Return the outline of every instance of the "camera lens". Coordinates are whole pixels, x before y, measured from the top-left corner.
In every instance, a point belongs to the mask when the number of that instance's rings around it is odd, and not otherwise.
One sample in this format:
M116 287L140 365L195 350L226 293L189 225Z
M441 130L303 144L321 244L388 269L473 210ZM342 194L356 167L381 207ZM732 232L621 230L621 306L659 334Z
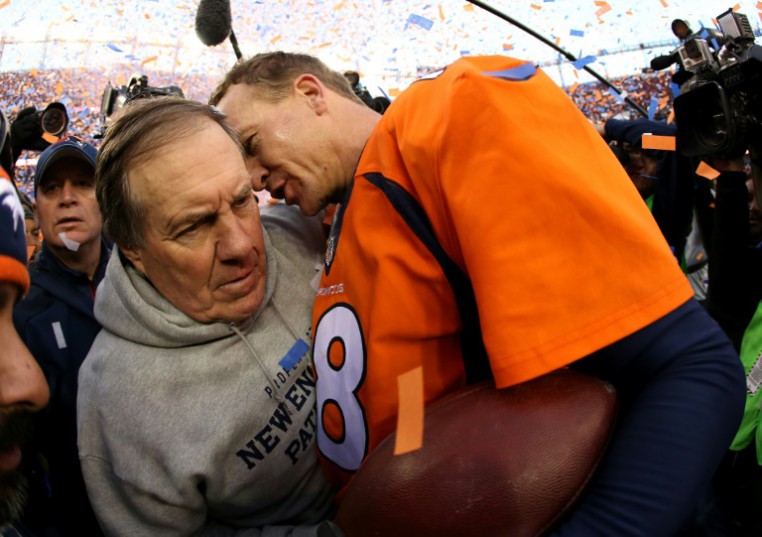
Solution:
M60 103L51 103L42 113L40 120L41 127L45 133L55 136L59 136L66 128L68 124L68 117L64 106Z
M697 135L704 147L709 151L716 151L723 147L727 144L729 135L728 128L727 119L724 113L719 107L713 106L713 103L708 103L708 107L698 110L697 117Z

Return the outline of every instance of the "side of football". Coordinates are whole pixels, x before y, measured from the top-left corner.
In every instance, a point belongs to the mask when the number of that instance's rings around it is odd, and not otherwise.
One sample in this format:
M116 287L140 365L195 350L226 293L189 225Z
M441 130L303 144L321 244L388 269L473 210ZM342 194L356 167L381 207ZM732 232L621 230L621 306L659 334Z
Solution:
M599 379L566 368L509 388L496 389L492 381L468 386L425 408L423 445L420 449L394 457L394 433L383 440L362 465L342 498L336 521L348 537L382 536L399 537L539 536L546 532L574 504L592 475L607 445L616 418L616 394L611 385Z

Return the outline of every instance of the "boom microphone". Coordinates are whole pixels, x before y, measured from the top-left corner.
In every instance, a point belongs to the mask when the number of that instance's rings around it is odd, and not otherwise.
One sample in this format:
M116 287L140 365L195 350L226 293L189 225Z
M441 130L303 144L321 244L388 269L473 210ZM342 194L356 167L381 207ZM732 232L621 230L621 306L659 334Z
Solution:
M662 70L667 68L676 63L678 59L676 54L669 54L655 57L651 60L650 65L653 70Z
M229 0L201 0L197 12L195 22L195 27L196 33L202 43L208 46L215 46L220 44L228 38L232 31L231 12Z

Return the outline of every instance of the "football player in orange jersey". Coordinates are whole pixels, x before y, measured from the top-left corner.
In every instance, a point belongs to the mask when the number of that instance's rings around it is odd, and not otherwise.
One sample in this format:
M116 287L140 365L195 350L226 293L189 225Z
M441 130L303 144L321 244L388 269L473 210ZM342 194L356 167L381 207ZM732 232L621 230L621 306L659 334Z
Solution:
M738 357L726 337L692 297L693 292L638 193L605 143L568 97L544 73L529 62L499 56L462 58L436 75L412 84L381 117L356 98L344 78L314 57L273 51L235 65L210 98L240 133L254 185L313 215L330 202L340 202L331 230L323 275L313 314L313 351L318 387L318 446L329 471L345 484L371 450L395 428L397 377L422 367L426 404L470 382L492 376L498 388L514 385L569 365L603 378L616 385L621 403L619 423L600 468L577 507L552 535L672 536L688 517L737 429L743 406L743 374Z

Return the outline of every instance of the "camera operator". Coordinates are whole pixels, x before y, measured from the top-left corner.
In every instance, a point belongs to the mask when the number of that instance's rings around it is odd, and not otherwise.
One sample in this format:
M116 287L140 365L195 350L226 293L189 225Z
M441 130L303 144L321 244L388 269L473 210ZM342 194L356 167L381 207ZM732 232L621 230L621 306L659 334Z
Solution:
M750 197L744 159L736 156L730 158L718 155L707 159L720 174L716 180L716 198L712 241L708 244L709 264L709 281L706 308L730 338L739 353L748 376L762 351L762 311L759 307L762 296L762 248L758 248L751 234L751 212L756 204ZM742 423L728 453L717 470L709 496L701 509L696 522L696 535L708 536L757 537L762 534L762 519L759 515L762 505L762 448L759 404L761 391L756 391L753 383L748 384L746 409ZM759 186L759 171L752 165L755 182Z
M762 532L762 428L760 428L762 395L760 384L762 377L762 277L762 251L751 237L748 180L743 156L748 151L755 194L758 202L762 193L762 173L760 169L762 150L762 99L759 82L762 72L762 48L755 44L755 37L747 17L730 9L717 17L718 27L722 29L721 39L692 39L678 51L692 77L681 88L681 94L674 101L679 147L684 154L703 158L718 170L714 225L709 251L709 286L706 307L728 335L739 352L747 376L746 404L743 420L726 457L716 473L711 497L703 507L698 522L703 535L760 536Z

